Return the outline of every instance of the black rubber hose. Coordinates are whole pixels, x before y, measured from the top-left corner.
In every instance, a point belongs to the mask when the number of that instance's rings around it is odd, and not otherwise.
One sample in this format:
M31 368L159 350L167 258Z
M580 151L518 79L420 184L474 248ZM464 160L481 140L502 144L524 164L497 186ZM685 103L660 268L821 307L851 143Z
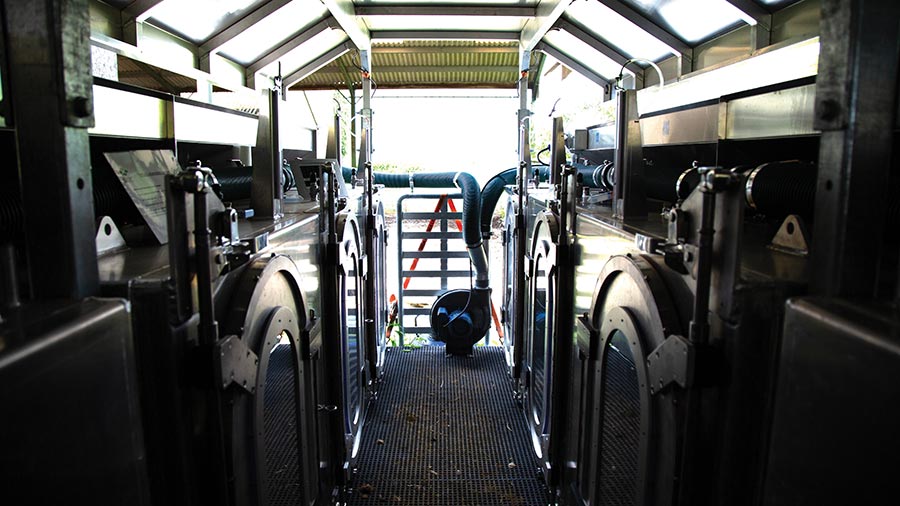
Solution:
M815 165L807 162L797 161L781 161L763 164L750 171L745 188L745 195L748 205L755 210L771 218L779 218L792 214L798 214L810 219L814 213L815 203L815 191L817 179L817 171Z
M694 167L692 167L682 172L676 181L675 186L675 192L678 200L683 200L687 199L691 192L699 185L701 178L698 169Z
M463 196L463 232L464 240L469 248L481 247L482 239L479 226L481 219L481 191L478 182L471 174L461 172L454 175L453 183L460 188ZM435 174L436 177L441 174Z
M388 187L399 188L411 186L421 188L448 188L459 187L463 197L463 236L468 247L481 246L481 237L479 224L481 213L481 192L477 182L473 176L464 172L452 172L430 173L423 172L421 173L393 174L389 173L374 173L375 183ZM349 179L352 170L344 167L342 171L345 179Z
M482 236L484 237L490 234L492 218L498 202L503 193L506 186L515 184L519 168L510 168L497 174L489 180L481 190L481 228ZM533 169L538 169L540 177L546 179L549 174L549 168L544 165L534 165Z
M612 166L611 164L603 164L594 166L576 163L572 165L582 177L582 184L587 187L592 188L599 188L611 191L612 189L608 175Z
M215 176L219 183L222 200L226 202L232 202L251 198L252 178L253 166L236 166L234 167L217 168L213 170ZM296 186L296 183L292 171L286 167L282 167L282 179L283 183L282 188L285 193Z
M481 191L477 182L473 176L464 172L420 173L397 174L381 173L375 172L374 176L376 184L397 188L409 187L430 188L460 188L463 200L463 237L466 243L476 276L476 288L487 288L489 279L486 255L482 247L481 226ZM352 169L342 168L342 173L347 180L352 173Z
M490 179L481 190L481 232L483 237L489 236L491 228L491 223L496 206L504 190L505 186L515 184L519 168L511 168L499 173Z
M699 173L694 169L687 169L683 166L667 167L653 165L644 167L644 182L648 198L673 203L686 197L699 183Z
M242 166L238 167L218 168L213 171L219 183L223 201L233 202L250 198L252 183L252 167Z

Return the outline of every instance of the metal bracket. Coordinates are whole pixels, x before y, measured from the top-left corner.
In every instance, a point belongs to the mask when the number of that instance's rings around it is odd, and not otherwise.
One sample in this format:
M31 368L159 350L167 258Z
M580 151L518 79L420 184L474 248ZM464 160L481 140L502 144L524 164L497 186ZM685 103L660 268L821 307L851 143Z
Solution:
M784 221L768 247L774 250L800 256L807 256L809 252L809 244L807 231L803 221L798 215L789 215Z
M687 221L687 216L683 210L677 205L669 210L666 217L667 221L668 242L674 244L684 241L686 234L688 224Z
M233 207L226 207L224 211L220 212L217 216L218 226L217 235L223 238L229 244L235 244L240 242L238 223L238 213Z
M110 216L103 216L100 221L97 228L97 233L95 239L97 255L100 256L108 252L120 250L126 247L126 242Z
M600 332L593 324L587 313L585 313L577 317L577 322L586 329L589 335L589 342L588 347L589 347L587 355L592 360L597 358L599 354L599 347L600 349L599 340Z
M215 365L217 376L220 380L221 389L227 389L233 382L249 393L254 393L256 388L256 380L258 365L258 357L238 336L230 335L217 342L215 346Z
M651 394L655 394L663 390L671 383L676 383L683 388L689 388L693 383L695 355L693 345L683 337L676 335L671 335L649 354L647 362Z

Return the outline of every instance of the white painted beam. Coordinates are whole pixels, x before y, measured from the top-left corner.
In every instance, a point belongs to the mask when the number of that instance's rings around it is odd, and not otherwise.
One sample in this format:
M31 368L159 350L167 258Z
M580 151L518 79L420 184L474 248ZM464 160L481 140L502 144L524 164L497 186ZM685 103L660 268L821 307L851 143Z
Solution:
M342 29L346 32L348 36L358 50L367 51L371 49L371 37L368 29L362 19L356 16L354 4L352 0L321 0L331 14L337 21Z
M569 4L569 1L555 0L542 0L538 5L536 9L535 17L526 23L520 35L520 50L525 51L530 51L534 49L541 40L563 14Z

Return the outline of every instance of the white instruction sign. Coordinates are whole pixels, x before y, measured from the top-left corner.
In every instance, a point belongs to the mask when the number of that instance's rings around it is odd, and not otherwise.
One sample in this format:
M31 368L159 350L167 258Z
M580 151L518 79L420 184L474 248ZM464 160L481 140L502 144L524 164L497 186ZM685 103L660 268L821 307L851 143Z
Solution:
M175 175L181 170L172 150L138 150L133 151L105 153L106 158L149 227L160 244L166 244L168 240L166 213L165 179L167 175Z

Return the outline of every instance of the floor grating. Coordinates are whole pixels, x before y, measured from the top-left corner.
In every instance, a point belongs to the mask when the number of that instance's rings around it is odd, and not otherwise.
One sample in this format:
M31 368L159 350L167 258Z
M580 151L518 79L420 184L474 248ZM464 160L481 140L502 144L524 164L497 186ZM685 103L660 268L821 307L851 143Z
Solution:
M547 504L545 487L538 477L538 463L533 454L523 414L512 394L501 347L476 347L473 357L446 357L442 347L427 346L407 353L393 347L388 353L385 378L377 400L370 409L364 432L353 489L348 504L352 506L394 504L429 506L538 506Z

